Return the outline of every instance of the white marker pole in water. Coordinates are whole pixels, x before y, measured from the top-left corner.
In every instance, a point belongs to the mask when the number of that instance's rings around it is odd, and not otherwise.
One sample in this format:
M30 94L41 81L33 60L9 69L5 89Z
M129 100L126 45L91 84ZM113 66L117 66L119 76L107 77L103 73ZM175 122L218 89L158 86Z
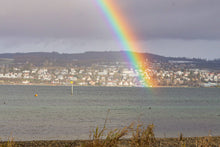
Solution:
M71 81L72 86L71 91L71 95L73 95L73 81Z

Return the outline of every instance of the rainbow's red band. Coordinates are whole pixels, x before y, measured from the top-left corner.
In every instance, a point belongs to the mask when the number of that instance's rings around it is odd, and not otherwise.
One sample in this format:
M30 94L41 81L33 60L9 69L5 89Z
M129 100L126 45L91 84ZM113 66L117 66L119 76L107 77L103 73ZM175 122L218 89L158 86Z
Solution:
M137 40L135 36L132 32L131 29L122 14L114 3L113 0L95 0L101 9L116 35L120 41L121 44L124 50L128 51L126 54L133 67L135 67L138 72L139 79L142 83L143 86L148 87L152 87L153 85L153 83L148 74L147 67L148 69L148 63L143 55L144 54L137 54L141 52L142 52L141 49L137 43ZM144 62L145 64L145 65L143 64Z

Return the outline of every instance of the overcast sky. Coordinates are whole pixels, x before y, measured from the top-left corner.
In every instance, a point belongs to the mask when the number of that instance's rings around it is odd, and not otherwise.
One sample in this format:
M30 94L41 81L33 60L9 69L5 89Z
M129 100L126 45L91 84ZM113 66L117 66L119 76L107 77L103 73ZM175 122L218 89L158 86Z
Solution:
M62 53L75 53L87 51L117 51L122 50L119 42L112 32L112 30L103 16L102 12L97 7L96 0L0 0L0 53L15 52L23 52L56 51ZM133 30L143 51L168 56L183 57L198 57L211 59L220 58L220 0L112 0L120 9L129 24Z

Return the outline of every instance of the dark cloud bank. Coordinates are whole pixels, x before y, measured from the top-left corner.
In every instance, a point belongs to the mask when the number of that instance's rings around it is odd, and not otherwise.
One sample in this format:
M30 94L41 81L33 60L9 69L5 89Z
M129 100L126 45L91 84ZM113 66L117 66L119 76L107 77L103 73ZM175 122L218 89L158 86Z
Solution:
M45 0L21 0L17 1L9 0L0 0L0 52L45 51L74 52L80 52L88 50L120 50L120 46L103 16L101 12L97 7L95 0ZM115 0L115 2L123 13L134 32L138 36L139 42L143 47L143 50L164 55L216 58L220 57L220 42L220 20L218 15L220 14L220 0L161 0Z

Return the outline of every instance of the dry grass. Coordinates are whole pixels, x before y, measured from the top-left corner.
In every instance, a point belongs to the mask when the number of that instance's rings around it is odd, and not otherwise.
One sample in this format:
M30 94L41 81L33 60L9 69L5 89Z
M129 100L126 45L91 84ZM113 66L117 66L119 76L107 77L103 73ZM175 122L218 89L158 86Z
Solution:
M104 125L102 129L101 129L98 127L96 127L96 128L90 136L91 141L86 143L80 146L87 147L115 147L120 145L120 139L127 137L126 134L127 136L130 132L132 135L132 136L129 142L130 145L136 147L146 147L151 146L154 142L155 144L155 137L153 129L154 129L154 125L152 124L147 126L147 128L140 123L138 123L136 127L134 127L134 123L132 123L128 126L125 126L125 127L121 129L117 129L117 128L108 132L109 133L105 134L106 129L106 125L110 111L111 110L108 110Z
M108 132L106 136L105 133L106 129L106 125L108 118L108 117L110 110L108 110L104 125L102 129L101 129L97 126L95 130L92 131L94 132L90 135L91 141L81 145L81 146L86 147L113 147L118 145L119 144L119 140L123 137L126 136L129 131L129 129L132 129L133 124L130 125L125 127L122 129L115 129Z
M201 138L196 139L195 145L197 146L195 147L214 147L212 146L216 147L220 147L220 143L219 145L215 142L213 140L212 136L208 135L210 136L203 137L199 137Z
M131 141L130 141L132 146L137 147L143 147L143 146L145 147L152 146L155 142L156 141L153 129L154 129L154 125L152 124L147 126L147 128L145 128L142 124L138 124L136 128L136 129L133 130L132 134Z
M130 140L129 138L128 144L129 144L133 147L149 147L154 144L156 139L155 138L153 130L154 126L153 124L148 126L147 128L143 127L143 125L142 124L138 124L137 127L134 128L134 123L131 124L121 129L116 129L109 131L106 135L105 132L106 129L104 124L103 130L102 128L101 130L97 127L93 132L92 137L93 139L89 142L87 142L83 144L81 144L81 146L86 147L114 147L121 146L121 142L120 142L122 138L126 138L129 133L132 133L132 136Z
M168 138L156 139L154 133L154 125L152 124L147 126L147 127L140 123L138 123L134 128L134 123L130 124L132 125L127 126L122 129L115 129L110 131L105 134L106 128L104 124L104 126L101 130L97 127L93 132L91 141L84 142L84 143L79 146L84 147L220 147L220 141L217 137L213 137L210 135L206 137L195 137L189 138L185 137L184 138L182 132L179 136L179 138ZM131 137L127 135L132 134ZM125 139L125 138L129 138L130 139Z
M0 143L0 147L14 147L15 145L14 138L13 137L9 137L7 142L5 142L1 144Z
M102 129L98 129L96 134L100 134L95 138L95 135L93 140L79 140L65 141L61 140L47 141L14 141L14 139L9 137L8 141L0 142L0 147L20 147L24 146L31 147L44 147L48 146L55 147L68 147L72 146L91 147L141 147L139 146L148 147L220 147L220 137L214 137L210 136L204 137L184 137L180 134L179 138L159 138L155 139L154 136L153 129L153 125L149 125L146 129L141 125L140 124L134 127L131 125L122 129L117 129L107 132L109 131L102 131ZM124 137L129 137L129 139L123 138ZM95 129L93 133L95 133L97 129ZM105 136L105 132L107 133ZM131 133L133 134L128 134Z

